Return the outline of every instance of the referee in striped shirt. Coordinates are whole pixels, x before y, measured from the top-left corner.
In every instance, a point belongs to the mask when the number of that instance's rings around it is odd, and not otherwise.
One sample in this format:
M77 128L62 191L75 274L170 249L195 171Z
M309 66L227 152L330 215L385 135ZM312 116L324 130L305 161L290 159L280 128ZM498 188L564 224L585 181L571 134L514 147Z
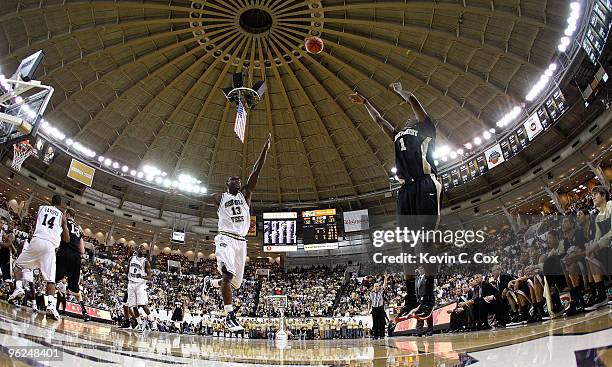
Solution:
M386 320L386 314L384 309L385 297L385 291L387 287L388 279L388 274L385 274L383 285L381 289L380 283L375 283L369 295L369 311L372 315L373 325L372 329L373 339L384 338L385 334Z

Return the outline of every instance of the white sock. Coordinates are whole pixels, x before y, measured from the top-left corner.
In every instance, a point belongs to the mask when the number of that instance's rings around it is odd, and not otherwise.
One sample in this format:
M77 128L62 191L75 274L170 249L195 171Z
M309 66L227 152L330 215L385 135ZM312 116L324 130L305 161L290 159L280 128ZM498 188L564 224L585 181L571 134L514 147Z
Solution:
M224 309L226 313L228 313L233 312L234 308L233 310L233 305L231 304L227 305L224 305Z
M17 290L18 289L23 289L23 281L21 280L16 280L15 285Z
M220 288L221 287L221 283L222 279L215 279L211 281L211 285L216 288Z

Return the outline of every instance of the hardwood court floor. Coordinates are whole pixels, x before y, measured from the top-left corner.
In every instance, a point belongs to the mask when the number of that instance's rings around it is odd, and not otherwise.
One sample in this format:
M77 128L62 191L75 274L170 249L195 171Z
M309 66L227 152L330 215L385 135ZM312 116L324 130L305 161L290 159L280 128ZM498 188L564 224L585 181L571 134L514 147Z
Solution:
M423 338L411 337L397 337L384 340L352 340L288 341L286 345L279 345L273 341L233 339L148 332L143 335L98 323L85 323L71 318L55 321L46 318L43 313L34 314L28 309L17 308L2 302L0 306L0 366L61 366L76 367L113 365L126 366L242 366L290 365L295 366L317 365L330 366L466 366L536 366L540 367L589 366L612 366L612 309L608 307L583 315L520 327L482 332L437 335ZM11 360L8 355L10 346L46 346L62 352L62 361Z

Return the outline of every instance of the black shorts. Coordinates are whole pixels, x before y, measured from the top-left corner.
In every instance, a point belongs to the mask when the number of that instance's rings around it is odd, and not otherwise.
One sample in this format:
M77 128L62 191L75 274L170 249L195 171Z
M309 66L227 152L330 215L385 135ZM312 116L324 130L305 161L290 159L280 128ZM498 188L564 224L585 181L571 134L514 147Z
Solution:
M398 223L400 227L407 227L411 229L435 229L439 220L442 185L431 175L427 175L418 179L406 181L401 187L398 192L397 205Z
M56 283L66 276L68 280L67 285L68 290L75 293L79 293L79 285L81 266L81 255L80 253L66 247L60 247L57 252L56 257L56 278L55 276Z
M183 321L183 314L182 310L174 310L173 315L172 313L171 321Z
M0 265L0 270L2 273L2 280L5 281L12 279L11 274L10 259L9 261L1 262Z

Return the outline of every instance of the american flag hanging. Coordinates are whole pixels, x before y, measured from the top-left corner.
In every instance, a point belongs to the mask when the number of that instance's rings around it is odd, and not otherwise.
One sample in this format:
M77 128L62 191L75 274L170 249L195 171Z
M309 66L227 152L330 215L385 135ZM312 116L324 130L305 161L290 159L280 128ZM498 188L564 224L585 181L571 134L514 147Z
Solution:
M246 127L247 113L240 99L237 108L237 113L235 122L234 131L241 141L243 144L244 142L245 131Z

